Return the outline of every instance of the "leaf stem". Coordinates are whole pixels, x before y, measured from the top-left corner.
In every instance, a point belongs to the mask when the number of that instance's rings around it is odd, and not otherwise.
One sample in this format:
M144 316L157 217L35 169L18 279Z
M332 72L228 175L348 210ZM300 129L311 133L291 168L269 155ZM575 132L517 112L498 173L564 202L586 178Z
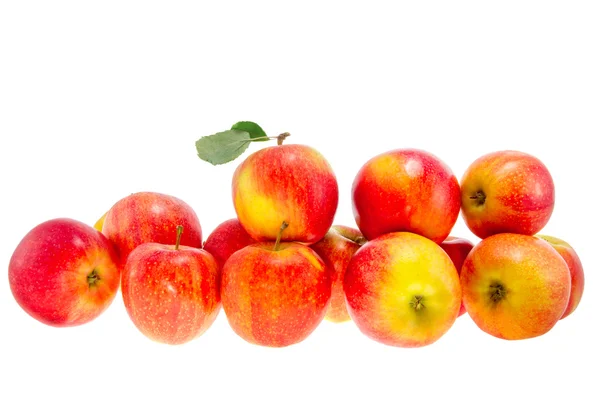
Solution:
M271 140L277 140L278 145L281 145L285 139L292 135L288 132L284 132L276 136L264 136L255 138L251 138L243 140L244 142L263 141L264 141L265 138Z
M273 251L279 251L281 238L284 230L290 225L285 221L283 221L278 234L276 240Z

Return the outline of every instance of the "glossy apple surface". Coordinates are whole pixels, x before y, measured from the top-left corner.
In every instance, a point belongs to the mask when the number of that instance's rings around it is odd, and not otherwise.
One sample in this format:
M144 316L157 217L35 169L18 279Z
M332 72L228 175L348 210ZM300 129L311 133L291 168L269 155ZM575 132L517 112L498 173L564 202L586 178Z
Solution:
M237 218L233 218L223 222L216 227L211 233L206 240L203 248L213 256L221 269L229 257L235 252L251 244L256 243L254 239L249 236Z
M467 256L474 246L472 242L466 239L452 236L448 236L440 245L444 251L448 254L456 268L458 274L460 275L461 270L464 262ZM463 303L461 301L461 306L459 312L459 317L466 313L466 310Z
M420 149L398 149L381 154L370 159L359 171L354 180L352 190L352 202L354 215L357 225L366 238L370 240L386 233L402 231L412 232L426 237L439 244L448 236L458 217L460 209L460 189L457 179L449 167L434 155Z
M120 275L117 258L111 243L99 232L92 227L81 222L67 218L58 218L41 223L28 232L18 245L9 262L8 274L11 291L18 304L32 317L48 325L59 327L74 326L90 322L100 315L112 302L119 287Z

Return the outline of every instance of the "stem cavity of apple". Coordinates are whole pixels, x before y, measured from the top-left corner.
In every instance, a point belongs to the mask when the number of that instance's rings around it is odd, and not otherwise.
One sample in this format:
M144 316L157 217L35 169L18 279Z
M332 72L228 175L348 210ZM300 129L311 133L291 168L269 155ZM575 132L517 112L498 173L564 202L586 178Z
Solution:
M281 239L283 232L289 225L290 224L285 221L282 222L284 223L282 223L278 234L276 240L273 251L279 251Z
M87 279L88 287L91 288L97 285L97 282L100 281L100 277L97 272L96 269L94 269L87 275Z
M412 308L417 312L421 311L421 310L425 309L425 305L423 302L423 296L419 295L415 295L409 304L410 304L411 308Z
M486 197L485 193L481 190L479 190L473 195L469 197L470 199L475 200L476 205L481 206L485 204Z
M489 297L493 304L496 304L502 300L506 297L507 291L505 287L500 283L499 282L495 282L489 285Z
M176 229L177 233L175 248L175 250L178 250L180 245L182 233L183 233L183 229L184 229L182 225L178 225Z

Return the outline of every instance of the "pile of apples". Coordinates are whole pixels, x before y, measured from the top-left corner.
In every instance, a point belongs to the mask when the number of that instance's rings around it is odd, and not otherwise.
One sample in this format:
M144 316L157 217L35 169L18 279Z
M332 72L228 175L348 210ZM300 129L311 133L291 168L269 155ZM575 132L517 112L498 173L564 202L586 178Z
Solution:
M237 217L220 224L203 243L199 218L189 204L173 196L152 192L134 193L116 202L94 227L68 218L49 220L33 228L18 245L9 263L9 285L18 304L32 317L51 326L76 326L94 320L110 305L120 288L124 304L133 324L147 337L161 343L182 344L199 337L209 328L222 308L233 331L251 344L274 347L290 346L307 338L325 318L333 322L353 321L367 337L390 346L417 347L432 344L446 333L461 314L467 313L482 331L503 339L525 339L542 335L577 308L582 296L584 284L582 264L572 247L560 239L538 234L553 213L555 187L549 172L539 159L519 151L500 151L482 156L471 164L459 182L449 167L434 155L419 149L398 149L375 156L363 165L354 179L351 198L357 229L333 224L338 204L338 185L333 170L324 157L311 146L280 143L252 153L236 168L232 182L232 198ZM481 239L476 245L465 239L449 236L461 212L468 228Z

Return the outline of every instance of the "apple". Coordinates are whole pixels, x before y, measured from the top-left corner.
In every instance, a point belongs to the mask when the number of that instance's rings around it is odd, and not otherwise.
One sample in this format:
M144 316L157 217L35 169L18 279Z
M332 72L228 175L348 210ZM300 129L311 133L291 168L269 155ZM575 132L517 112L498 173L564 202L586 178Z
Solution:
M461 180L461 204L463 217L469 229L477 236L482 239L497 233L514 233L532 235L541 230L549 220L554 207L555 191L553 180L546 166L536 157L522 152L505 150L487 154L474 161L467 169Z
M349 227L341 225L334 225L320 241L310 246L322 259L333 273L332 280L331 301L324 319L338 323L350 320L346 307L345 295L343 289L343 279L350 260L354 254L366 241L359 230Z
M274 241L282 221L288 222L289 226L283 233L282 241L295 241L307 244L312 244L323 238L332 224L338 203L338 185L333 170L325 158L318 151L308 146L291 144L271 147L260 150L247 157L235 170L232 183L232 195L236 214L241 224L251 237L257 241Z
M464 262L464 261L471 250L474 246L472 242L466 239L452 236L448 236L440 245L444 251L448 254L454 265L459 276ZM461 301L461 306L459 312L459 316L465 315L466 310L463 303Z
M183 227L178 225L176 244L172 245L156 243L144 243L136 247L130 254L123 270L122 281L122 294L125 307L130 318L138 329L147 337L156 342L174 345L186 343L202 335L212 324L216 318L220 309L219 268L214 258L207 252L198 248L180 245Z
M569 270L565 261L546 241L533 236L510 233L502 233L488 237L477 244L469 254L463 265L460 275L464 304L470 316L480 329L495 337L511 340L533 338L547 333L564 314L570 296L571 280Z
M174 244L176 240L176 233L173 227L181 225L185 228L181 241L182 245L198 248L202 248L202 232L199 220L195 212L190 205L178 198L165 194L153 192L139 192L124 197L111 207L107 214L103 225L102 232L115 245L123 267L130 252L142 243Z
M461 290L458 273L449 256L435 242L420 235L408 232L395 232L382 235L364 244L355 254L348 265L344 280L344 288L349 314L360 330L367 336L376 341L387 345L401 347L421 347L434 343L449 330L457 318L461 302Z
M294 242L280 243L281 233L275 242L261 242L250 245L232 254L225 264L222 271L221 300L226 317L234 332L249 343L270 347L285 347L301 342L311 334L324 318L330 301L332 283L331 278L332 273L319 256L307 246Z
M536 236L546 241L560 254L567 264L571 278L571 289L568 304L561 318L562 319L568 316L576 309L580 302L583 294L585 281L583 267L580 259L575 251L570 244L563 240L552 236L538 234Z
M92 227L81 222L67 218L57 218L39 224L26 234L15 249L9 263L8 273L10 286L13 296L22 309L35 319L50 326L63 327L82 325L95 319L111 304L119 287L120 275L117 256L110 242L99 232Z
M218 225L211 233L206 240L203 247L206 251L213 255L220 268L222 268L228 258L235 252L251 244L257 242L249 236L237 218L232 218Z
M93 226L95 229L101 232L102 232L103 227L106 216L108 212L105 212L95 223Z
M460 209L460 189L457 179L448 166L435 156L422 150L414 149L397 149L375 156L365 163L355 177L352 188L352 201L354 216L358 227L365 237L370 240L386 233L404 231L415 233L426 237L439 244L448 236L458 217Z

